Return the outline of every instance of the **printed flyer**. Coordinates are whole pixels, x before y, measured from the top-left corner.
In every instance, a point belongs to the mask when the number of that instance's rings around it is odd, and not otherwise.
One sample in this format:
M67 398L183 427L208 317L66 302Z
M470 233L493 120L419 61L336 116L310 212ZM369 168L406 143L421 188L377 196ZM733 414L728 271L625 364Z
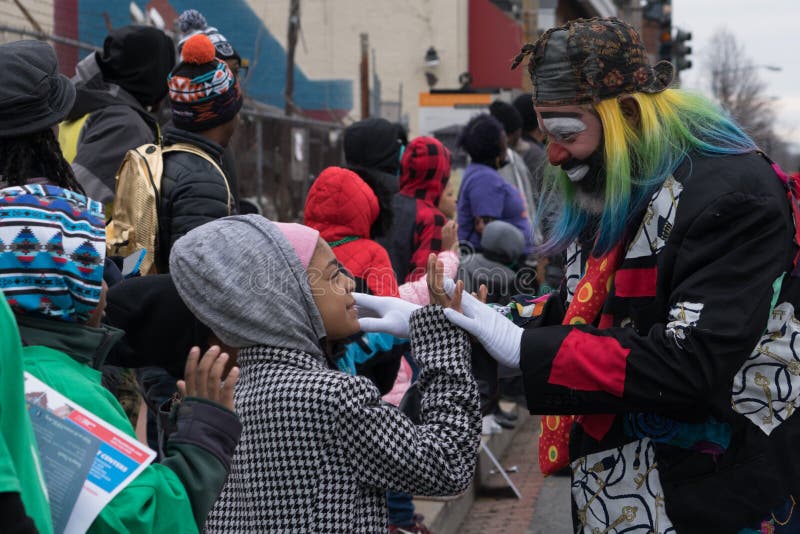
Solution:
M69 534L85 533L106 504L138 475L155 457L156 453L125 433L94 416L89 410L77 405L30 374L25 372L25 393L46 482L55 532Z

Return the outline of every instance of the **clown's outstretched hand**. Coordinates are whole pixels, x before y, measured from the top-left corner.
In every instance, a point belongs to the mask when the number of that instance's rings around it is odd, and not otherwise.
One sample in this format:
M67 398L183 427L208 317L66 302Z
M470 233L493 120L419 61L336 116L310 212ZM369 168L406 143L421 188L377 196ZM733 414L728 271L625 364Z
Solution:
M454 324L465 330L476 338L492 357L500 363L513 368L519 368L520 352L520 346L523 329L473 296L463 290L463 286L458 286L450 280L445 280L445 291L453 296L453 302L460 302L462 314L450 307L444 310L446 317Z
M409 338L409 322L412 313L421 307L396 297L386 297L357 293L353 293L358 308L360 328L364 332L380 332L387 333L399 338Z

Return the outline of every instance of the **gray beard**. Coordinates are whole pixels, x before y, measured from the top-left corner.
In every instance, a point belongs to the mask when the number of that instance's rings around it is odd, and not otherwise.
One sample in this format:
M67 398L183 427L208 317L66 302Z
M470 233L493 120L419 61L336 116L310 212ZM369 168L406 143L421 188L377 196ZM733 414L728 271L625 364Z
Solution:
M605 207L603 193L595 192L588 192L578 187L575 192L575 200L579 208L588 214L597 216L602 214Z

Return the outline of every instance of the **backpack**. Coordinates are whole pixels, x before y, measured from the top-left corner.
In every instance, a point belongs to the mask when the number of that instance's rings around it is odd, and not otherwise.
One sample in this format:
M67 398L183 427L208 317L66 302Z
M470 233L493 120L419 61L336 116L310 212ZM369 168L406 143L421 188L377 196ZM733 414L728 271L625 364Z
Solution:
M218 164L207 154L195 146L184 143L177 143L164 148L155 144L146 144L130 150L126 154L115 177L115 198L111 212L111 219L106 228L106 239L107 255L127 257L142 250L146 251L139 268L141 275L156 274L156 259L159 248L158 238L161 203L160 196L164 154L177 151L192 153L208 161L223 178L228 194L228 214L231 208L231 190L226 176Z

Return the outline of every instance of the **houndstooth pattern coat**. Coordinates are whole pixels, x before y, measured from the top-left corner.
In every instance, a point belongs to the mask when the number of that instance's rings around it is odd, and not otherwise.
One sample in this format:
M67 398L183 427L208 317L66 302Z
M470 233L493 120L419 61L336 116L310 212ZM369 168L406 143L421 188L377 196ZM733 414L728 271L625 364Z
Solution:
M422 371L419 381L422 395L422 424L417 426L393 406L381 401L379 391L366 379L326 368L319 360L303 352L269 347L250 347L239 352L241 375L235 394L236 409L244 426L240 444L233 458L230 477L204 528L209 533L275 532L352 533L377 533L387 531L385 492L391 490L426 495L452 495L465 491L473 475L480 435L480 422L477 388L470 372L470 345L465 333L449 323L439 307L429 306L413 313L410 326L411 344Z

